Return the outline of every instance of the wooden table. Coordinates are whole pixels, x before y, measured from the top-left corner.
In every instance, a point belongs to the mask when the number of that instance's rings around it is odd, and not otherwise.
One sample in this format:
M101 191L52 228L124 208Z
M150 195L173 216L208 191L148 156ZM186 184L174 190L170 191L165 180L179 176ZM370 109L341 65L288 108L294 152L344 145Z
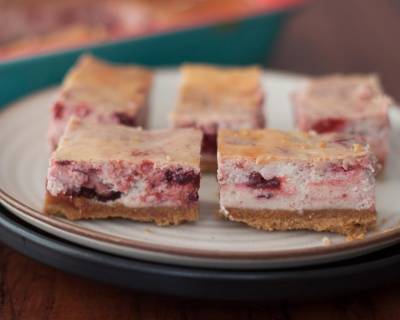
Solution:
M29 259L0 244L0 319L176 319L307 319L400 319L400 284L354 296L325 301L296 304L288 302L280 305L226 303L179 299L133 292L93 282L61 272ZM291 19L284 30L269 64L270 68L313 74L333 72L377 72L382 76L385 88L400 101L400 0L336 0L326 1L320 0L308 5Z

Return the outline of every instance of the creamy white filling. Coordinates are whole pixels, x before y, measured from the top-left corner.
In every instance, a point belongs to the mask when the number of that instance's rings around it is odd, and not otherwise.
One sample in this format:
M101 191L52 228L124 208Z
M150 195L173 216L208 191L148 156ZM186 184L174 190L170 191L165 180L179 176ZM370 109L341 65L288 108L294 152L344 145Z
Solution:
M300 213L305 210L340 209L351 209L360 210L373 208L375 203L375 188L373 172L368 170L363 170L344 172L334 172L317 170L311 167L290 163L269 165L257 170L246 170L236 169L230 166L230 174L222 176L220 171L220 199L221 211L226 213L228 207L256 209L287 210L296 211ZM259 171L266 180L277 176L282 179L281 189L255 189L246 185L251 171Z
M173 207L182 205L177 199L173 199L161 200L154 196L148 195L146 189L148 184L145 179L137 179L128 192L122 194L120 198L119 198L114 201L109 201L104 203L111 205L117 203L119 203L125 206L134 208L139 207L147 207L158 206ZM165 184L162 184L158 187L167 191L169 187Z
M51 195L56 196L61 193L65 191L65 182L57 177L49 174L47 177L47 187L46 185L47 190Z
M160 170L154 170L145 176L134 175L135 168L129 166L116 169L108 163L95 167L91 165L77 164L73 163L68 165L60 165L54 164L49 167L47 178L47 191L54 196L61 194L66 194L73 192L79 193L82 187L92 189L99 194L106 195L112 192L121 192L120 197L114 200L101 201L102 204L111 205L118 203L122 204L127 207L142 207L163 206L168 207L185 206L193 203L189 196L193 196L197 189L192 183L184 184L170 183L164 180L164 171ZM96 201L94 197L90 199Z

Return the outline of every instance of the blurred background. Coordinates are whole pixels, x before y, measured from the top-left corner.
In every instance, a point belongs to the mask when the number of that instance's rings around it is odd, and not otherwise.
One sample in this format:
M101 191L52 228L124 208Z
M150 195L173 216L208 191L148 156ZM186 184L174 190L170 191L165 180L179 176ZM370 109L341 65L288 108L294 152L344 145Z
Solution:
M381 77L385 88L398 102L400 98L400 61L399 57L400 43L400 1L396 0L317 0L310 3L289 18L279 37L268 65L274 68L309 74L319 74L335 72L371 72L378 73Z
M299 0L147 0L76 0L62 1L40 0L24 0L8 1L0 0L1 8L0 15L0 42L1 46L0 57L4 59L10 59L57 50L74 48L92 43L97 43L138 38L165 32L178 32L182 30L212 26L203 30L208 34L201 34L197 39L201 45L206 46L212 44L207 37L211 38L222 33L228 37L233 33L238 36L237 43L241 43L242 32L240 24L245 20L251 20L253 16L260 16L263 23L257 26L264 28L266 21L276 21L267 25L266 34L272 29L276 30L280 24L273 16L277 16L303 1ZM270 41L269 36L265 39L253 39L259 43L265 43ZM220 28L222 23L229 23L231 28ZM237 46L237 50L244 51L250 49ZM188 48L188 60L192 56ZM158 59L163 60L161 51ZM245 61L239 59L238 63Z
M81 52L89 50L108 59L125 62L129 61L151 65L165 65L178 64L185 61L199 61L226 64L240 64L259 63L271 68L308 74L319 74L337 72L373 72L379 74L388 93L400 100L397 77L400 70L399 48L400 22L400 1L396 0L179 0L76 0L62 1L40 0L0 0L0 79L3 66L13 61L30 61L30 57L44 56L46 65L58 64L48 79L41 78L40 86L56 82ZM39 89L31 84L21 84L25 91ZM22 89L10 94L8 100L21 93Z

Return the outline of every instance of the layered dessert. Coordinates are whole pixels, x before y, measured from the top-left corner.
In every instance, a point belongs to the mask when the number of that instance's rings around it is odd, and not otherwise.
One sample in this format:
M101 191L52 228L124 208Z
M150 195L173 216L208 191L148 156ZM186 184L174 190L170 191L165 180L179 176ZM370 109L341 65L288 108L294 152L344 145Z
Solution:
M341 134L322 134L295 132L285 132L277 130L220 130L218 138L218 180L220 187L220 200L221 212L230 220L242 222L256 228L268 230L283 230L306 229L335 232L354 237L362 236L376 223L375 196L375 157L367 144L354 140L352 136Z
M226 68L207 65L184 65L181 69L181 86L178 101L174 111L171 115L171 122L174 127L193 127L203 130L202 157L201 166L204 171L211 171L216 169L217 133L220 128L238 129L243 128L264 128L263 102L264 98L261 81L261 71L258 67Z
M339 132L357 135L364 138L370 144L371 148L376 155L382 167L387 157L389 150L389 126L388 109L392 102L383 92L378 77L374 75L332 75L316 78L308 81L304 87L293 95L294 110L297 127L301 130L306 131L312 130L318 133Z
M49 143L53 151L56 147L59 139L62 135L67 122L72 115L99 123L112 123L130 126L144 126L146 117L147 101L152 80L152 73L148 70L139 66L111 64L97 59L91 56L85 55L79 59L76 66L72 68L65 78L58 95L52 106L48 134Z
M99 124L72 117L69 122L56 151L52 154L47 175L47 188L44 213L51 215L61 215L72 220L120 217L140 221L153 221L159 225L178 224L185 221L195 221L198 216L198 192L200 181L200 153L202 133L194 129L174 129L148 131L115 124Z

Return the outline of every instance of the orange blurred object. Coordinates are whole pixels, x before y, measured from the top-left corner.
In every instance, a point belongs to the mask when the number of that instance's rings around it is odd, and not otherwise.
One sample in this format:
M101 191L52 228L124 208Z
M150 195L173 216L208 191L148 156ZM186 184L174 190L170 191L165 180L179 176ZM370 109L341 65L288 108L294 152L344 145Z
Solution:
M119 0L115 1L107 0L96 1L92 0L80 1L76 0L64 1L36 0L18 0L11 3L3 0L0 4L0 59L12 58L61 49L72 48L108 40L139 36L164 31L178 29L220 21L235 19L297 4L304 1L296 0L173 0L169 1L161 0Z

